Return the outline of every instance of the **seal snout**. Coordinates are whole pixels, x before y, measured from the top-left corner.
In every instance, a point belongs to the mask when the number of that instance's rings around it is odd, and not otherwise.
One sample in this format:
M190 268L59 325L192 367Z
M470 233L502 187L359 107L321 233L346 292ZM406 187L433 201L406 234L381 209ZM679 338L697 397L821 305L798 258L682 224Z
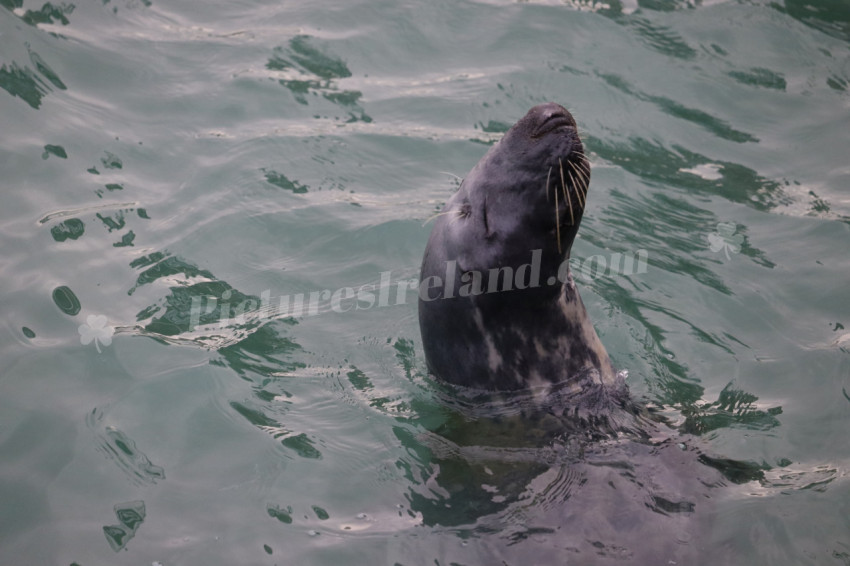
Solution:
M538 123L533 129L531 135L534 138L539 138L561 127L567 127L575 129L576 125L575 121L571 114L563 107L554 103L547 103L535 107L528 113L535 117Z

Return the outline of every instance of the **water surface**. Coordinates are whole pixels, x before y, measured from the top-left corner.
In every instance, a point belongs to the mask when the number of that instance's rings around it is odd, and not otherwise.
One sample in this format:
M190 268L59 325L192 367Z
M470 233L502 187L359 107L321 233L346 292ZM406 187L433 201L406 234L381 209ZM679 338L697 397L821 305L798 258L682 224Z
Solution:
M628 371L632 394L661 407L670 420L718 455L764 469L764 475L712 490L712 522L691 545L706 565L722 552L733 563L850 564L848 461L850 345L848 301L850 74L850 8L842 1L636 2L172 2L165 0L115 0L54 3L0 0L0 120L2 327L0 378L0 559L3 564L368 564L483 563L487 548L518 532L509 517L477 530L474 515L455 525L421 512L448 502L429 433L451 417L441 394L424 369L413 292L339 313L320 300L315 315L287 316L280 299L318 291L415 279L432 217L491 143L534 104L552 100L568 106L578 121L593 165L590 203L572 254L579 260L647 250L646 273L596 273L578 278L585 303L616 366ZM544 474L522 497L567 506L573 485L568 477ZM558 536L540 531L523 538L529 557ZM193 300L204 313L192 320Z

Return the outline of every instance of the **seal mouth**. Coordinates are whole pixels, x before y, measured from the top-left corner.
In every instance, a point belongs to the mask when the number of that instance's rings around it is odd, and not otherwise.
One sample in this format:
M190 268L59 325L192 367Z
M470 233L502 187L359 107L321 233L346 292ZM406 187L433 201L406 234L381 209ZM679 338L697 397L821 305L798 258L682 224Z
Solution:
M574 123L566 114L558 112L550 116L537 127L530 137L539 138L559 128L563 127L574 128Z

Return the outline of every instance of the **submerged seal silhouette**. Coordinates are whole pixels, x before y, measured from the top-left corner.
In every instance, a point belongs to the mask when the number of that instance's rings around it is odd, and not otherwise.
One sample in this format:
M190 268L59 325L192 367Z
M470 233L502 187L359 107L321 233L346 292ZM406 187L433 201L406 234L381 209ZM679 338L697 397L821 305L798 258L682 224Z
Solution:
M607 353L593 328L569 270L570 250L587 203L590 169L572 114L556 103L536 105L495 144L471 171L437 217L422 262L419 307L420 327L428 369L437 377L452 384L495 391L559 385L574 393L601 393L624 397L626 389L621 377L614 371Z

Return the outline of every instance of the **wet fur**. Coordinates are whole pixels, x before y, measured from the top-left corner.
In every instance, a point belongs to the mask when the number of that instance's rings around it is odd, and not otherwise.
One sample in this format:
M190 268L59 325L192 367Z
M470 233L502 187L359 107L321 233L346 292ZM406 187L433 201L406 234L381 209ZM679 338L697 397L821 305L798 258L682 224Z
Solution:
M568 257L584 211L591 171L573 117L561 106L551 103L533 107L474 167L437 217L424 256L420 278L446 275L448 261L458 262L452 288L457 290L464 284L463 273L473 271L481 273L483 289L489 288L490 269L509 267L514 271L531 260L533 250L542 250L539 287L468 296L420 300L419 313L424 348L429 370L440 379L453 384L489 390L513 390L571 382L583 388L595 385L616 392L624 389L592 325L571 276L561 284L547 285Z

